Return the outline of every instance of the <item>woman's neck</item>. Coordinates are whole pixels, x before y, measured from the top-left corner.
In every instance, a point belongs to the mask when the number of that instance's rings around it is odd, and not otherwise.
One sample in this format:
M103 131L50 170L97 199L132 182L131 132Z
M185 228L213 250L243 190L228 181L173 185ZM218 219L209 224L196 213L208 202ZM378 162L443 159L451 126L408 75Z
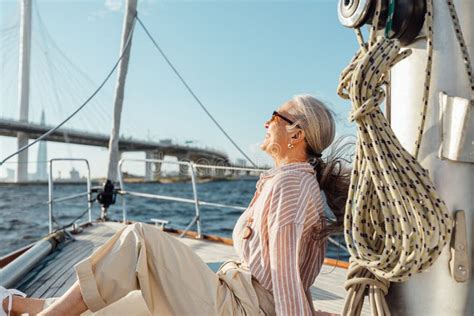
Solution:
M308 159L299 157L300 158L287 158L275 159L275 166L278 167L292 163L307 162L307 160Z

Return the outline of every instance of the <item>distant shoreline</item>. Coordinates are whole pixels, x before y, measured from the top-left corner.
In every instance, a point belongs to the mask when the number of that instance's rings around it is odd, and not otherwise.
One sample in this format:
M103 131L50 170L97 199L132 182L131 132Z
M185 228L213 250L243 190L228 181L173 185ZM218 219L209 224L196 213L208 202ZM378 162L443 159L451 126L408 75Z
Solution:
M158 183L163 184L180 183L191 182L191 177L164 177L157 180L146 180L139 178L127 178L123 181L128 184L137 184ZM230 177L198 177L196 180L197 183L202 183L224 181L254 181L258 180L259 176L254 176L234 177L228 176ZM40 186L44 185L48 185L48 181L38 181L18 182L14 182L11 181L7 182L0 182L0 186L27 186L36 185ZM86 183L85 180L76 181L70 180L59 180L55 179L54 184L69 185L83 185ZM95 186L101 186L105 181L105 179L92 179L91 184Z

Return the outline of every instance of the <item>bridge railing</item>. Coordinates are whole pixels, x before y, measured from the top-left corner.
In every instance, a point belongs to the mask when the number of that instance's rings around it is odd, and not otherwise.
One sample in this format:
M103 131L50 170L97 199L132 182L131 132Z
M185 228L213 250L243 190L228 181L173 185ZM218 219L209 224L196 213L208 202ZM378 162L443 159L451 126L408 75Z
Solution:
M87 196L87 204L88 222L92 222L92 201L91 180L91 176L90 167L89 163L87 159L77 158L55 158L48 161L49 166L48 185L48 206L49 210L48 214L49 222L49 233L53 233L54 207L55 203L58 203L79 198L82 197ZM54 190L53 167L54 163L61 161L73 161L84 162L86 166L87 173L86 174L86 182L87 188L86 192L71 195L55 199L53 195Z
M192 162L178 161L170 161L158 159L123 159L119 161L118 168L118 175L121 191L118 193L122 195L122 208L123 222L127 223L127 209L125 196L132 196L150 199L172 201L191 204L195 204L195 215L179 237L183 237L188 230L196 223L197 229L197 238L202 238L201 229L200 206L204 206L222 208L227 208L240 210L244 210L247 208L241 206L229 205L218 203L208 202L199 200L196 183L196 168L223 169L228 170L262 172L266 170L264 169L224 166L219 166L203 164L196 164ZM171 164L183 166L187 166L189 169L191 177L191 182L193 194L193 198L183 198L172 196L161 195L135 191L126 190L124 180L122 167L125 162L137 162L150 163Z

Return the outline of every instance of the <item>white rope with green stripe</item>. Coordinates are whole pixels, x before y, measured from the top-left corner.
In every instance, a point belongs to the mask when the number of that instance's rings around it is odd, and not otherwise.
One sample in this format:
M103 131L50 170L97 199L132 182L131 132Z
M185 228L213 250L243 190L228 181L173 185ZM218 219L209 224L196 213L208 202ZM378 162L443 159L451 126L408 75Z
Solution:
M432 17L432 0L428 0L426 17L427 57L426 73L419 129L415 144L414 157L401 146L379 106L384 100L387 74L394 65L410 55L410 50L400 51L399 41L385 38L376 38L376 27L380 15L381 1L377 2L368 43L364 43L360 30L356 30L356 35L361 47L350 63L341 74L338 93L342 98L351 100L352 106L350 121L356 121L358 137L344 224L345 237L351 260L346 286L347 294L343 315L359 315L362 309L365 295L369 296L372 315L391 315L384 297L387 294L390 282L403 282L416 273L424 271L433 264L450 238L453 223L446 206L437 193L427 171L416 160L421 142L427 110L431 77L433 40ZM474 91L470 60L462 35L452 1L447 0L455 31L471 85L471 91Z

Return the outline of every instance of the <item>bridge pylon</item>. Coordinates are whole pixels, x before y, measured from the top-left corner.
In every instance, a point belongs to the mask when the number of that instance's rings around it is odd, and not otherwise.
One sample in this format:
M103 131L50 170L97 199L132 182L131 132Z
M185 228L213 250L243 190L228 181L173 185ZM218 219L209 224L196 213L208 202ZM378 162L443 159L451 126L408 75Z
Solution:
M161 167L162 163L160 162L146 162L145 169L145 180L148 181L154 181L158 180L161 176ZM152 159L163 160L164 158L164 153L160 151L146 151L145 156L146 154L146 159Z
M29 104L30 72L31 42L31 30L32 4L32 0L22 0L21 5L20 43L19 50L19 87L18 91L19 101L19 121L24 122L28 121ZM17 174L16 178L17 182L24 182L28 181L28 149L18 154ZM19 149L27 145L29 141L28 134L21 132L17 133L17 148Z

